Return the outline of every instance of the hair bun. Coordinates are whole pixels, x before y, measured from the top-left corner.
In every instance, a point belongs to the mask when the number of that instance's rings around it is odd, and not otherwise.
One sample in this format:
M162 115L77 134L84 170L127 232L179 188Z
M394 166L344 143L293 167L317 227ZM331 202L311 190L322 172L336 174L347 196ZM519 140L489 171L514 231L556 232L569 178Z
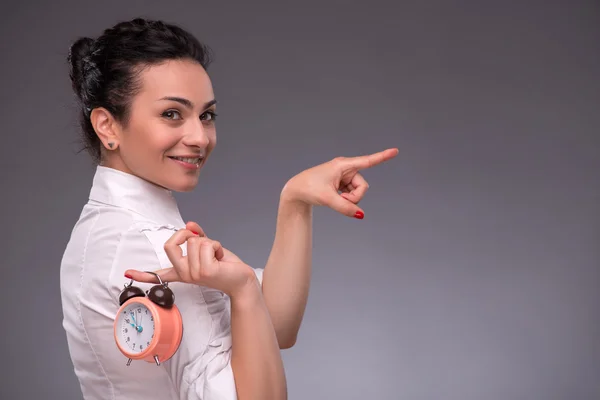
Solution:
M85 82L86 64L90 62L89 57L91 54L92 47L94 44L94 39L87 37L80 38L71 45L68 56L68 60L70 67L70 76L73 89L78 97L82 99L82 88Z

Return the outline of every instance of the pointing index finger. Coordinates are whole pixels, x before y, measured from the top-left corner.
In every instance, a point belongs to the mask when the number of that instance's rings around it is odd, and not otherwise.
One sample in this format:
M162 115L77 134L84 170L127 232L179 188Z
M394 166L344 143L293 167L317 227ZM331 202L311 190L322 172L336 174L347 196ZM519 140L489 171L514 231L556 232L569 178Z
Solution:
M349 166L355 168L360 169L364 169L372 167L378 165L395 157L400 151L396 148L390 148L373 154L355 157L349 159Z

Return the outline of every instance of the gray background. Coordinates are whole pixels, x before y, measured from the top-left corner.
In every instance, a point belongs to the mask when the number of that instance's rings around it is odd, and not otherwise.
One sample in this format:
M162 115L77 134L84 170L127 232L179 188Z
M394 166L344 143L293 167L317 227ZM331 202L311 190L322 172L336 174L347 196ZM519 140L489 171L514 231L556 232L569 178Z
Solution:
M222 241L252 266L264 266L272 243L279 190L291 175L336 156L364 154L398 146L401 152L395 160L364 173L372 186L362 204L367 216L361 222L321 208L315 210L314 274L307 311L296 347L283 352L291 399L600 399L600 212L600 53L600 5L593 1L533 2L306 2L53 2L3 3L1 34L2 169L2 366L0 399L81 399L61 324L59 265L65 244L88 194L94 169L86 153L77 154L77 122L65 59L70 43L80 35L96 36L116 22L138 16L160 18L186 26L215 50L216 60L210 69L219 102L218 145L195 192L178 196L184 218L197 220L210 236Z

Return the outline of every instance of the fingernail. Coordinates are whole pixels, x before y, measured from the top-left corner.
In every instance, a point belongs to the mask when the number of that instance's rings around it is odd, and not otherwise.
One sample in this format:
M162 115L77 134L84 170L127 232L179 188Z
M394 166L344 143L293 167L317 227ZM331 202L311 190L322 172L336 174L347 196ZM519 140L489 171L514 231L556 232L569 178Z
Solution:
M191 232L195 234L195 235L199 235L199 233L194 231Z
M133 278L130 274L126 273L124 275L126 278L133 279Z
M364 217L364 213L360 211L357 211L354 216L355 218L359 219L363 219Z

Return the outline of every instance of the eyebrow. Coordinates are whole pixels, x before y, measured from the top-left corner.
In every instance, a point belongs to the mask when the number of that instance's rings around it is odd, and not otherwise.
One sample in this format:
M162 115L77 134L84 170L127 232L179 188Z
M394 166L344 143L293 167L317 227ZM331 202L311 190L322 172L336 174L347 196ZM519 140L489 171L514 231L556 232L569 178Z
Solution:
M192 109L194 106L193 102L185 98L179 97L168 96L160 99L161 100L169 101L173 101L177 102L190 109ZM218 102L214 99L210 101L206 103L205 102L203 109L206 109L213 105L214 105Z

